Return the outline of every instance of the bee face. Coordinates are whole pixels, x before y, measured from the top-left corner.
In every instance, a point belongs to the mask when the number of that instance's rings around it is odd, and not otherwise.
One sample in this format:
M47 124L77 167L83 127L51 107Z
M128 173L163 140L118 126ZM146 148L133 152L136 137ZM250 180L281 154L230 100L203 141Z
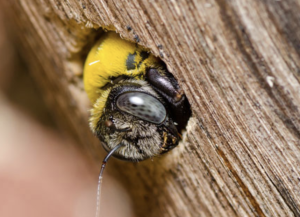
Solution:
M148 85L146 81L132 79L128 80L122 81L112 88L106 102L105 111L97 123L96 129L95 131L98 137L104 144L104 148L108 151L121 143L125 146L115 153L114 156L124 160L137 161L143 160L160 154L169 150L177 145L179 140L178 132L174 124L169 118L168 111L162 98ZM97 111L97 107L92 108L92 114Z
M145 55L145 51L136 45L122 40L114 33L110 33L99 43L92 50L85 65L84 76L85 89L94 105L91 111L90 126L92 130L102 142L104 148L108 151L110 151L120 144L124 145L114 153L115 157L125 160L134 161L140 161L166 152L175 147L180 139L180 132L184 127L190 115L190 110L189 105L185 97L181 92L177 82L172 75L165 70L162 63L157 59L151 55ZM126 49L122 52L119 52L106 46L108 43L115 47L120 46L119 49ZM118 62L104 62L102 56ZM97 64L99 62L101 63L90 68L91 63ZM111 70L118 69L119 71ZM118 66L111 66L114 64Z

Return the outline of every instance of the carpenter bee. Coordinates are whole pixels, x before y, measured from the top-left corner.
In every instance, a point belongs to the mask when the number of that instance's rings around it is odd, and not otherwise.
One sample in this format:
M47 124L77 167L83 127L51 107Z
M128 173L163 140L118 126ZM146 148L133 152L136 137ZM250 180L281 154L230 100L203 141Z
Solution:
M183 92L175 78L168 72L163 62L138 45L121 39L115 32L109 32L104 34L91 50L88 55L84 68L84 86L89 98L93 105L90 118L90 127L93 132L101 141L105 149L112 155L120 159L131 161L141 161L166 152L177 146L181 136L181 132L185 127L191 114L190 106Z

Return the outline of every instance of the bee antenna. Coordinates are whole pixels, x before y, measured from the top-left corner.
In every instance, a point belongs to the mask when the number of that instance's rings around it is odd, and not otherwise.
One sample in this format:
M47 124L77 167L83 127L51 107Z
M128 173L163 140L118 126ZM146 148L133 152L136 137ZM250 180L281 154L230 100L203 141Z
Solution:
M120 143L120 144L114 147L106 156L102 162L102 163L99 175L98 181L97 194L96 209L96 213L95 217L99 217L100 215L100 207L101 191L103 175L104 170L106 166L107 162L109 159L113 154L115 152L125 144Z

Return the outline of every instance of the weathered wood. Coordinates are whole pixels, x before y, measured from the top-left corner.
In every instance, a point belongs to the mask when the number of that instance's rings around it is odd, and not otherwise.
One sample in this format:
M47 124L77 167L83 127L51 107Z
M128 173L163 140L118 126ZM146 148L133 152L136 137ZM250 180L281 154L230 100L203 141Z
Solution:
M124 39L135 41L151 50L153 54L161 57L182 86L192 106L193 116L190 120L182 143L172 153L145 162L131 163L114 160L110 163L111 172L122 181L132 196L137 216L300 216L300 31L300 2L296 0L263 0L227 1L223 0L199 1L182 0L176 1L168 1L76 0L56 1L52 0L32 1L11 0L2 2L10 20L10 25L20 37L22 44L19 48L27 60L33 75L41 86L60 123L78 140L79 145L92 155L99 157L103 151L98 142L90 133L87 122L89 104L82 83L82 67L86 52L93 42L98 28L117 31Z

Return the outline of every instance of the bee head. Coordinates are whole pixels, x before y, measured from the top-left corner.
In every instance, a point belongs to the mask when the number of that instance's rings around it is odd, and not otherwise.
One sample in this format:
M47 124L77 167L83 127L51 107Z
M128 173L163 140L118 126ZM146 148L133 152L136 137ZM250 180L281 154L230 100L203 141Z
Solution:
M122 143L123 145L119 150L114 153L114 156L124 160L137 161L146 159L160 154L169 150L178 144L179 136L176 128L169 115L168 107L164 102L145 80L131 80L123 81L110 88L102 115L97 121L95 128L95 132L98 137L103 143L104 148L108 151L112 150L113 148ZM94 110L100 109L94 106L92 113L92 120L93 118L93 113L98 113Z

